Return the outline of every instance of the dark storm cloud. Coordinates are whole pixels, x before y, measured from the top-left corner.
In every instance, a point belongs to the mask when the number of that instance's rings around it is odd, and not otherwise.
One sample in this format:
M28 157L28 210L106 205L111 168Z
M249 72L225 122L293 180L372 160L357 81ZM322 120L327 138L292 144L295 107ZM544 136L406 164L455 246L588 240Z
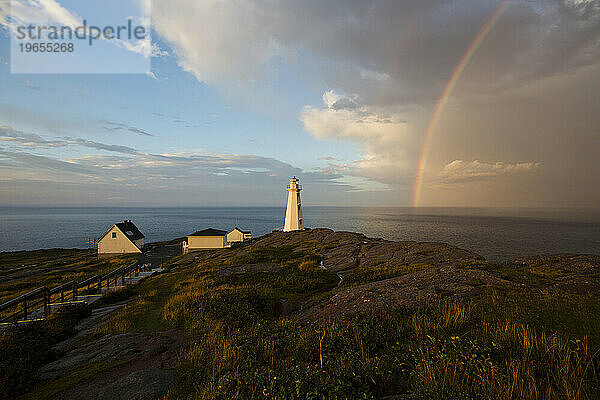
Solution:
M257 82L268 82L273 76L270 62L275 59L322 73L308 78L314 84L324 88L323 104L316 98L298 113L305 130L315 138L351 141L360 146L361 159L348 161L349 167L339 172L400 187L397 198L408 201L433 110L448 83L480 32L505 2L496 0L370 0L286 0L275 2L268 0L223 2L215 0L196 2L174 0L169 2L153 1L153 28L171 45L181 67L199 80L231 92L253 92ZM544 91L549 82L576 74L600 61L600 0L513 0L483 40L464 70L437 125L427 153L429 175L434 176L453 160L460 159L467 163L482 159L505 164L543 162L545 168L532 174L534 180L551 170L556 158L540 158L536 149L550 149L545 154L577 152L575 145L589 136L589 127L568 130L572 140L559 146L554 138L560 133L555 129L541 130L545 116L539 111L525 123L511 115L516 104L527 104L540 111L554 98L535 96L535 91ZM569 104L564 104L565 121L585 121L595 118L579 106L585 95ZM493 114L498 111L487 123L475 129L468 123L484 111ZM446 146L455 150L455 155L438 146L442 130L447 133L449 142L460 142L461 146ZM445 123L456 119L464 121L460 131L444 131ZM523 135L533 135L538 146L523 147ZM594 76L587 82L590 88L600 86L600 77ZM562 165L563 170L578 174L574 164ZM492 140L478 140L491 131L498 132ZM526 87L532 88L526 95L512 93ZM583 194L590 190L588 185L573 190ZM588 142L587 147L600 151L597 145ZM211 32L211 41L204 40L206 32ZM506 121L492 126L497 117ZM562 88L552 93L561 98ZM529 204L541 200L531 197ZM440 205L446 200L439 196Z
M200 81L235 86L238 80L264 78L264 66L273 55L291 58L290 53L307 52L317 56L324 66L325 77L331 87L358 94L366 105L402 105L429 102L436 98L470 44L485 23L500 5L501 1L477 0L446 1L382 0L375 1L317 0L271 2L266 0L254 2L237 1L224 4L208 1L198 4L176 0L168 3L155 1L153 11L153 25L174 47L183 67L196 75ZM471 90L486 91L493 87L508 87L598 61L600 53L600 1L514 0L486 39L472 71L478 77ZM205 31L215 32L216 36L208 43L202 39ZM199 25L207 26L205 30L188 29ZM493 75L488 74L493 66Z

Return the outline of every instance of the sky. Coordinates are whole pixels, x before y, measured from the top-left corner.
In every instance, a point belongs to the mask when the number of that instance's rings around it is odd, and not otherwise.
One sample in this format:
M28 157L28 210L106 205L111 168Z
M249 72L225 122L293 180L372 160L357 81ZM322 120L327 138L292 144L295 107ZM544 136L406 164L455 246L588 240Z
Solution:
M377 206L522 207L600 207L600 0L227 0L103 0L99 2L51 0L0 0L0 205L181 206L281 206L285 201L285 186L292 175L300 178L304 205ZM89 47L76 42L76 52L59 59L40 54L23 61L14 44L14 21L73 25L84 19L100 24L117 24L129 15L151 30L151 36L139 41L117 43L101 40Z

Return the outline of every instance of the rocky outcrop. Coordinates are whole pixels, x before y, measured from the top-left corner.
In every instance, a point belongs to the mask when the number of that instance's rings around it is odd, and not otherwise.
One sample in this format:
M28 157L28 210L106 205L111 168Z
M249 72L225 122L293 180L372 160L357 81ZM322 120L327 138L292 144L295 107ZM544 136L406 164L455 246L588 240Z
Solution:
M523 257L518 258L514 260L514 264L523 266L540 267L545 267L564 272L580 275L596 275L600 274L600 255L585 255L563 254L558 254L554 255L546 255Z
M363 266L386 265L390 266L424 264L435 266L443 266L452 265L458 267L486 261L483 257L475 253L442 243L425 243L410 241L396 242L379 239L368 238L362 234L347 232L335 232L329 229L320 228L291 233L275 232L264 237L255 244L255 246L297 246L303 244L315 243L323 259L325 267L333 271L344 271Z
M518 287L518 285L497 277L485 271L476 269L458 268L450 266L446 266L414 272L398 277L357 286L338 292L322 305L317 306L305 313L313 318L326 318L357 313L389 310L402 307L415 308L428 305L437 300L448 297L457 298L464 298L476 295L487 285L506 287L510 286Z
M136 371L111 383L101 390L96 398L98 400L152 400L161 398L166 394L173 383L175 373L171 370L166 370L155 368L148 369Z
M600 255L585 255L563 254L558 254L554 255L548 255L524 257L518 258L511 263L517 267L524 267L548 280L553 281L555 287L573 294L592 295L600 295Z
M134 332L115 335L107 335L77 347L69 351L60 359L44 366L40 371L40 375L41 379L53 379L67 375L76 370L83 368L92 363L101 361L111 363L111 362L128 360L128 359L153 357L162 353L173 344L174 339L167 335L152 335Z

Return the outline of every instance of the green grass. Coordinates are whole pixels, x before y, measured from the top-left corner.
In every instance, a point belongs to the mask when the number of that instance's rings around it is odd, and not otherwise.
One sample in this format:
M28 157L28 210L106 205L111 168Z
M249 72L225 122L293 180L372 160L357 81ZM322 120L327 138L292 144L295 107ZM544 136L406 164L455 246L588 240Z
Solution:
M128 286L116 289L112 289L107 292L99 299L92 304L92 308L97 308L105 306L123 302L128 300L137 293L132 288Z
M482 285L481 295L468 300L445 300L417 309L401 309L315 321L303 319L281 312L281 302L298 306L309 300L326 299L352 286L402 275L430 267L426 265L388 267L382 264L357 269L345 275L342 287L335 289L337 278L334 273L318 267L320 247L307 241L299 246L257 248L249 247L202 253L168 273L148 279L131 289L130 302L96 331L97 335L139 331L177 330L187 338L168 399L235 399L258 398L287 399L367 399L403 395L426 399L597 399L600 392L600 302L599 297L569 294L551 286L564 272L525 266L517 268L481 263L463 267L481 268L515 282L528 284L504 289ZM91 375L87 369L78 375L43 384L55 392ZM94 366L99 371L112 366Z
M205 330L198 336L178 370L176 387L170 392L170 398L204 398L208 399L253 398L303 399L308 398L380 398L388 395L409 394L431 399L522 398L574 399L597 398L599 361L593 357L592 344L586 339L575 340L559 333L548 334L511 319L486 319L486 310L470 302L442 302L417 311L402 310L383 314L360 315L325 322L321 325L302 324L286 319L269 319L255 312L245 326L231 325L228 320L231 315L202 314Z
M359 267L352 271L351 273L344 275L344 279L341 286L344 287L359 285L363 284L387 279L426 269L431 268L431 265L425 264L403 265L391 266L383 264L366 267Z
M567 277L574 274L547 266L523 265L513 265L491 264L481 264L476 267L492 273L502 278L523 284L529 286L533 286L539 288L547 287L555 283L557 279Z
M548 332L560 332L570 337L579 338L587 336L594 347L600 348L600 299L596 296L570 294L561 290L549 288L541 289L507 289L490 287L485 290L483 294L478 300L479 306L495 319L512 320L537 328L541 327Z
M337 279L333 273L318 268L314 250L307 246L300 252L290 247L253 250L247 248L229 258L221 255L184 266L174 273L169 296L148 307L155 311L161 303L163 326L183 331L191 342L177 370L176 381L167 398L220 399L245 398L302 399L339 398L379 398L392 395L405 394L425 399L595 399L599 393L600 303L597 297L570 295L555 289L497 289L486 287L480 296L469 301L443 301L421 309L357 315L315 323L297 320L277 313L277 302L282 299L299 303L312 297L329 297ZM425 265L390 267L378 266L357 270L345 276L351 285L385 279L429 267ZM249 266L231 272L244 264L270 263L271 268L261 269Z
M148 332L166 329L167 327L162 318L163 307L169 299L178 278L176 274L161 275L145 279L137 285L126 289L130 292L130 300L121 310L116 312L109 320L108 322L97 327L95 331L95 337L107 334L117 334L134 331L137 332Z

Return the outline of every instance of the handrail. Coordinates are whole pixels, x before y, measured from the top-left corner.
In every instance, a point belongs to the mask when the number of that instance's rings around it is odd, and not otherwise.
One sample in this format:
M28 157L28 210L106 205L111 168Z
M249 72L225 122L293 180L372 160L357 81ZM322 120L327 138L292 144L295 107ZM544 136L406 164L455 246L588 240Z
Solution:
M50 293L53 294L58 293L62 290L70 288L77 282L73 281L69 281L67 282L62 284L57 287L50 289Z
M0 322L8 321L21 315L26 319L30 308L35 307L43 303L44 307L44 313L48 315L52 297L56 294L60 294L60 300L64 301L66 297L71 296L73 301L77 299L79 289L86 288L82 292L84 293L92 289L96 289L100 290L103 286L109 288L111 285L111 279L116 287L120 278L125 282L125 278L131 274L149 270L151 268L146 264L140 265L135 262L129 265L120 267L108 273L103 276L97 275L90 277L81 282L69 281L51 289L45 286L33 290L8 301L0 305L0 312L5 311L13 307L21 305L23 309L4 317L0 317ZM32 298L36 300L31 302ZM107 284L103 285L104 281Z
M78 287L80 288L84 287L89 284L97 282L98 279L101 278L99 275L95 275L91 277L79 283L78 282Z
M45 287L41 287L32 291L19 296L0 305L0 311L3 311L9 308L22 302L22 301L34 296L35 295L48 289Z
M119 267L118 269L114 270L103 276L102 275L102 280L105 280L112 277L118 273L118 272L124 268L125 267Z

